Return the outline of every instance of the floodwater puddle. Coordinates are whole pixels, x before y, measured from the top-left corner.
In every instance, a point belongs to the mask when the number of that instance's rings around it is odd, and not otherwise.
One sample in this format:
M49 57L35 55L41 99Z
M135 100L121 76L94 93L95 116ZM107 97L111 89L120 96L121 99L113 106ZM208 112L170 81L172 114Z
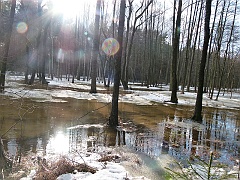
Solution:
M204 108L204 120L202 124L195 123L189 120L193 112L193 107L160 104L152 106L143 106L125 103L120 103L119 107L120 125L115 131L106 125L108 116L110 113L110 104L100 103L96 101L80 100L68 98L64 103L42 102L33 102L29 99L9 99L6 97L2 98L0 108L0 130L5 150L11 158L18 156L25 156L32 154L39 156L78 151L84 152L89 151L97 151L104 147L115 146L123 146L143 155L155 159L161 159L166 154L177 159L178 161L189 159L191 155L196 155L204 159L209 157L210 151L214 153L214 159L226 164L230 167L234 165L239 157L240 151L240 128L239 111L208 108Z

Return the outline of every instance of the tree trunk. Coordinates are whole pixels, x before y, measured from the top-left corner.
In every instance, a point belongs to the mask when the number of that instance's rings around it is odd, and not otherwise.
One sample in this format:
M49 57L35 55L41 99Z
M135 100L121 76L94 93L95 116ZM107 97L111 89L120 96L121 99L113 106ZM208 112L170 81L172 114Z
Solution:
M204 91L205 92L207 92L209 90L210 84L212 77L208 74L210 74L210 59L212 55L212 42L214 35L213 37L213 33L215 25L217 14L217 9L219 8L218 4L219 5L220 0L217 0L215 10L213 19L212 24L212 26L210 34L210 38L209 43L210 41L209 47L207 61L206 75L205 82L206 87Z
M138 28L142 23L141 22L138 26L137 24L138 20L143 17L144 12L148 10L148 7L152 4L153 0L150 0L146 5L146 6L138 16L137 13L142 9L143 5L143 0L141 6L136 10L135 15L134 21L133 24L131 36L127 45L125 45L125 49L126 57L125 55L123 65L122 80L123 87L126 91L128 89L129 67L130 59L132 51L134 37L136 32ZM130 12L130 9L129 10Z
M192 73L193 65L194 61L196 52L197 41L200 35L199 29L200 30L201 30L202 18L202 12L203 6L203 2L199 2L201 3L199 13L198 20L196 28L196 31L193 43L191 58L190 63L188 70L187 85L187 92L191 91L190 90L191 81L193 72Z
M30 52L29 47L30 46L26 45L26 63L25 78L25 82L24 80L25 84L28 84L29 79L28 81L29 67L29 62L30 54L29 50Z
M41 63L40 72L39 72L41 75L40 79L42 84L47 84L48 82L46 80L45 76L46 72L45 74L46 59L48 59L48 51L47 53L48 49L47 44L48 28L50 25L50 20L45 26L43 32L43 40L42 45L43 53L42 51L43 55L40 57L42 57L41 59Z
M192 119L198 122L202 122L202 105L203 91L204 77L204 73L206 62L208 49L208 45L210 37L210 31L209 26L210 22L211 10L211 6L212 0L206 0L206 7L205 11L206 11L205 15L205 19L204 36L204 41L200 66L198 80L198 89L196 102L195 107L195 111L193 116Z
M128 79L127 79L128 77L127 72L128 74L127 65L127 61L128 61L127 57L129 46L129 40L130 30L130 26L132 14L132 5L133 1L128 0L128 13L126 25L127 26L126 28L126 32L124 46L123 46L124 48L122 60L123 60L123 64L122 77L121 79L122 83L124 89L127 90L128 88ZM132 36L130 37L133 37L133 33Z
M230 44L232 41L232 37L234 32L235 26L235 21L237 10L237 0L236 1L235 9L234 11L234 15L231 27L230 35L227 37L229 38L227 44L224 54L224 60L220 75L219 79L218 92L215 100L219 100L218 99L222 86L223 83L224 85L224 75L226 67L227 62L231 61L229 60L229 56L230 52L229 53L230 48Z
M94 31L93 46L91 62L91 88L90 93L97 93L96 87L97 69L97 60L99 49L99 32L100 20L100 16L101 0L97 0L95 19L95 25L94 23L95 28Z
M11 36L13 28L14 17L15 13L16 4L16 0L12 0L12 4L10 12L10 18L8 26L8 31L5 41L4 52L4 56L2 62L1 72L0 77L0 92L3 92L4 91L5 83L5 77L7 68L7 64L9 48L10 44Z
M121 76L121 65L122 53L123 35L124 30L125 12L125 8L126 0L121 0L120 7L119 23L118 32L118 40L120 48L116 55L115 66L115 70L114 83L112 101L112 106L111 113L109 119L109 125L113 127L119 126L118 125L118 104L119 92L119 88Z
M181 20L182 4L182 0L179 0L177 16L175 31L174 35L173 48L173 53L171 69L171 89L172 87L171 100L169 100L173 103L178 103L177 92L178 88L177 81L177 74L176 76L177 68L177 62L179 50L179 46L180 32Z
M39 60L40 51L39 50L42 31L42 10L41 3L42 5L42 0L38 0L38 10L39 24L37 39L36 52L36 56L34 56L35 60L32 62L34 62L32 66L31 75L31 77L29 81L29 85L32 85L34 83L35 77L37 70L37 64Z
M196 19L196 13L198 8L198 4L196 4L194 10L193 9L193 0L192 0L191 4L191 8L190 10L188 26L187 33L188 33L187 37L186 50L185 55L185 59L183 63L184 64L182 68L183 73L182 82L181 91L183 95L184 93L186 83L187 71L188 70L189 58L191 54L191 46L193 34L193 29L195 25ZM187 17L188 19L188 16Z
M227 0L224 0L223 3L221 11L219 20L218 22L216 36L214 40L216 48L212 51L216 52L212 62L212 67L213 65L214 70L212 70L212 74L208 77L211 77L211 88L209 94L210 92L210 99L214 98L213 97L213 94L220 74L221 68L221 51L223 46L224 40L224 33L226 29L227 19L229 12L229 10L230 2L227 7L227 4L226 6Z

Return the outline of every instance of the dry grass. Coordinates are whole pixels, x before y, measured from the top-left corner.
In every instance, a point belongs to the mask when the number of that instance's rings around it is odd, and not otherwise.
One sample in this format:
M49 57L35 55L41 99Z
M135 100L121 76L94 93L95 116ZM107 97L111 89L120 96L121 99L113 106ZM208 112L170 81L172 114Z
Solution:
M108 162L112 161L115 161L120 159L120 157L116 155L106 155L102 156L99 160L98 158L98 162L103 162L110 161Z
M95 173L96 171L96 169L85 164L75 163L70 161L69 159L63 157L56 162L50 164L45 161L44 159L39 161L39 168L36 175L34 179L37 180L56 180L58 176L62 175L63 174L72 173L77 170L79 172L86 172Z

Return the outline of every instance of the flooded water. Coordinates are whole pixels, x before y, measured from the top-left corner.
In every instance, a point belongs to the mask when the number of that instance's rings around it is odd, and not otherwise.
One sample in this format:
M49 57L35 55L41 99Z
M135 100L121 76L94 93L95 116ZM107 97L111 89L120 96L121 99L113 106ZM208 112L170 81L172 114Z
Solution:
M178 160L185 160L190 158L190 155L196 155L207 159L211 150L214 154L214 159L226 164L230 167L234 165L239 158L240 150L240 112L232 110L224 110L209 108L204 108L204 120L202 126L187 119L193 114L193 107L170 105L160 104L152 106L143 106L131 104L121 103L119 107L121 120L119 130L114 130L106 126L107 120L110 113L110 105L93 101L70 99L64 99L69 102L59 103L53 103L47 102L41 103L33 102L28 99L15 100L5 97L1 97L0 106L0 134L2 137L5 151L12 157L23 156L31 154L42 155L60 153L65 153L73 151L87 151L92 150L96 151L101 148L107 146L124 146L136 152L151 158L161 158L162 155L166 154L170 155Z

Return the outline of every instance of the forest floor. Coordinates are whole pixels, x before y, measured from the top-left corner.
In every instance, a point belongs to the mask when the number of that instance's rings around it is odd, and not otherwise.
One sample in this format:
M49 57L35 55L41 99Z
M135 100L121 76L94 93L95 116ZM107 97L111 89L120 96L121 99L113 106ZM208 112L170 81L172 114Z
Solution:
M30 98L38 102L65 102L60 98L72 98L79 99L96 100L100 102L111 102L111 87L109 88L104 87L102 82L100 81L97 82L97 92L99 93L93 94L89 93L91 86L89 81L81 81L76 80L72 83L65 78L61 80L56 78L53 80L47 79L50 83L47 85L42 85L38 82L31 86L25 85L23 76L7 76L7 80L6 86L10 88L5 88L5 95L10 96L16 98ZM123 90L120 86L120 91L119 102L135 103L139 105L156 105L156 103L169 103L171 95L171 91L169 91L169 86L163 85L156 87L149 87L143 86L139 83L129 83L129 90ZM221 91L218 100L216 100L217 91L214 91L212 100L209 98L209 94L205 93L203 96L203 107L211 107L225 109L233 109L240 110L240 89L233 92ZM195 105L197 93L192 89L191 92L185 92L184 94L180 92L177 93L178 101L178 105L182 105L193 106Z

